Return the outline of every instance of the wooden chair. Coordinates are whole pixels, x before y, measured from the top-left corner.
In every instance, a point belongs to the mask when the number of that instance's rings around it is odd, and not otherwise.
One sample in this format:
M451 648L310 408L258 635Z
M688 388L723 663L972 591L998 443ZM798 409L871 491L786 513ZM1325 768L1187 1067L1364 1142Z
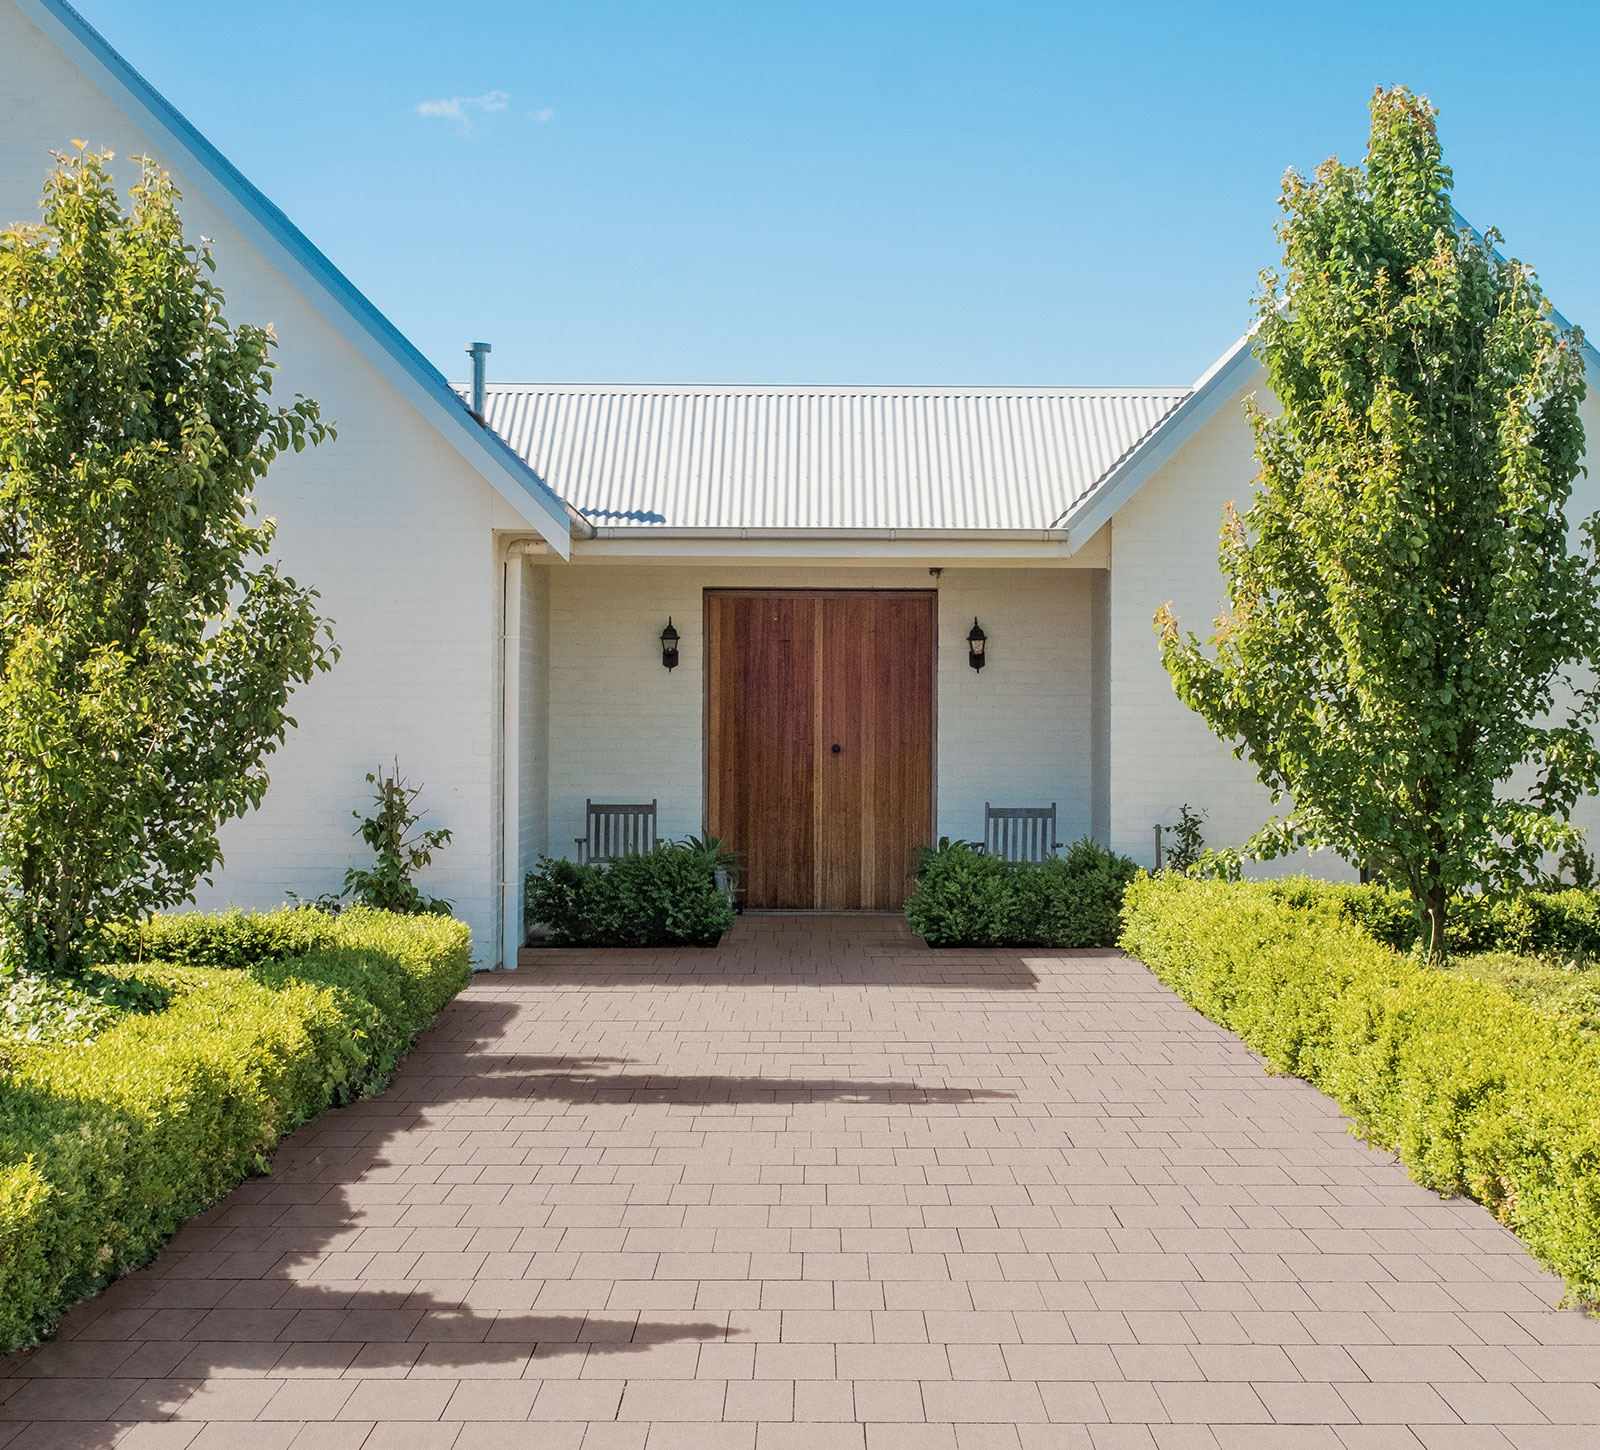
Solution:
M623 855L647 852L660 843L657 833L657 802L653 800L647 803L601 803L586 799L586 835L576 839L580 863L603 864Z
M1061 849L1062 843L1056 839L1057 804L1046 807L995 807L986 803L983 851L1009 861L1039 862Z

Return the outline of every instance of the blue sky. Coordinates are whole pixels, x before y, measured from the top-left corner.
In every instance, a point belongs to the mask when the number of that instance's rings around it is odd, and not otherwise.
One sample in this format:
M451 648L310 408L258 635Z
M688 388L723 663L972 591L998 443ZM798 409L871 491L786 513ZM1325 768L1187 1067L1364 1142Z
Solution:
M986 0L808 0L804 5L480 0L472 5L234 0L76 0L89 20L275 201L450 377L464 376L467 340L492 342L491 377L508 379L1016 384L1187 384L1247 326L1257 271L1274 260L1275 199L1283 169L1360 156L1371 87L1405 82L1436 102L1460 210L1537 267L1556 306L1600 333L1595 64L1600 58L1600 7L1591 3L1079 4Z

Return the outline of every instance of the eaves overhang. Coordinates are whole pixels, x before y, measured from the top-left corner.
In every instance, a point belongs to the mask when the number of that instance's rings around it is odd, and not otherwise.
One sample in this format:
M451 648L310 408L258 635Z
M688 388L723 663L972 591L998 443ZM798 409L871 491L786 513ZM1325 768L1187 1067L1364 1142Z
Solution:
M539 530L564 558L570 551L570 525L565 504L509 446L475 417L428 360L298 228L153 87L65 0L13 0L17 7L135 123L202 192L208 200L262 252L488 483Z
M1094 536L1106 522L1219 411L1223 404L1247 385L1262 366L1253 351L1254 331L1241 338L1197 381L1191 393L1168 414L1154 430L1083 497L1053 523L1053 529L1065 530L1076 541L1085 541Z

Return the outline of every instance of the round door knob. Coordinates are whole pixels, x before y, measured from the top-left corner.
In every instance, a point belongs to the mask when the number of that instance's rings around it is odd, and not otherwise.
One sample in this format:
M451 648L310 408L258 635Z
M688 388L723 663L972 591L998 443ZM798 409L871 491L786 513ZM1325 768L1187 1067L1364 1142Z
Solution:
M841 746L836 743L832 745L831 750L833 754L839 754L841 751Z

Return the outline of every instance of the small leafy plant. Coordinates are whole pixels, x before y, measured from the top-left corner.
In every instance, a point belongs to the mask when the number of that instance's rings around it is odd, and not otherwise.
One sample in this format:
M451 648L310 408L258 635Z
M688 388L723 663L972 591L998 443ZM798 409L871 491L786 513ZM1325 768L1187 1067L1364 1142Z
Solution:
M911 928L933 946L1033 946L1080 948L1114 945L1119 930L1122 894L1138 870L1133 862L1086 837L1071 844L1063 856L1036 863L1008 861L981 851L966 842L943 837L936 848L920 850L914 872L915 888L905 907Z
M737 860L716 837L659 844L649 851L620 856L605 864L586 864L545 856L525 880L525 915L530 926L543 926L549 944L564 946L609 946L714 945L733 922L732 886Z
M1178 823L1165 829L1172 833L1173 842L1166 854L1166 864L1169 869L1186 874L1199 864L1205 847L1201 823L1205 815L1204 811L1195 812L1186 802L1180 806Z
M365 780L374 786L374 814L363 818L358 810L352 813L360 823L357 833L373 849L377 861L371 869L351 868L344 877L344 894L367 906L399 913L449 915L453 906L449 901L424 895L411 879L414 873L430 865L434 852L450 841L452 833L448 828L417 829L424 813L414 808L423 787L410 785L400 773L397 759L392 772L369 773Z

